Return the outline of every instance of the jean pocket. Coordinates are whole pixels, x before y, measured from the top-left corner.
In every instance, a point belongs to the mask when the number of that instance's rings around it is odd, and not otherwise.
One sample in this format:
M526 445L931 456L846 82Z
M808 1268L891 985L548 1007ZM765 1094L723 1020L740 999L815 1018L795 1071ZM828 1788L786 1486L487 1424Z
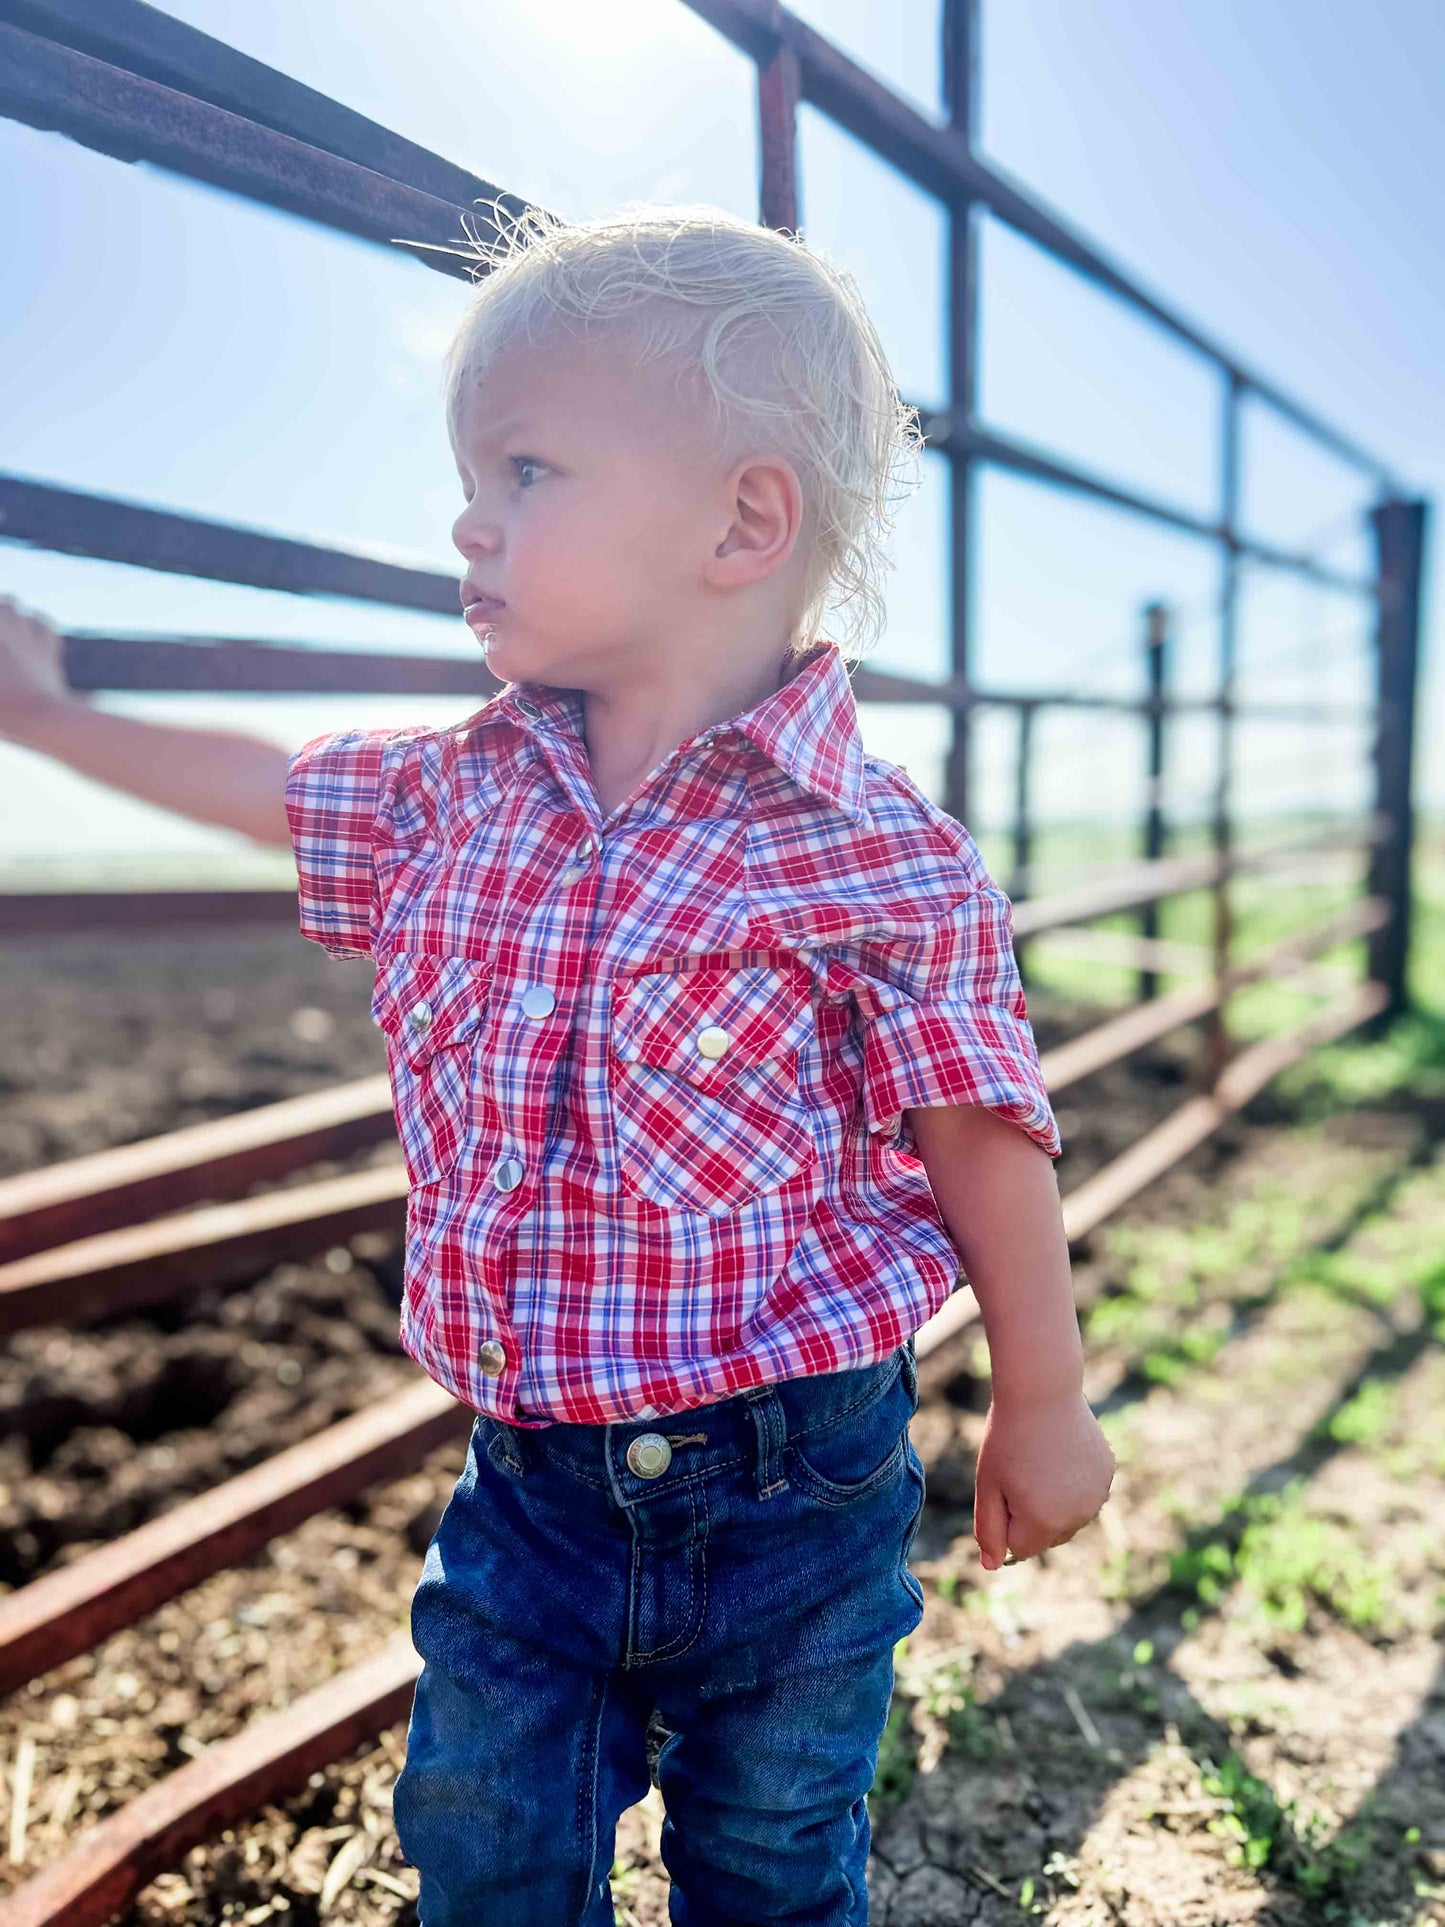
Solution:
M848 1506L890 1484L907 1464L909 1422L916 1407L916 1382L906 1368L907 1352L898 1353L893 1371L883 1375L869 1395L827 1418L806 1424L789 1438L785 1448L785 1465L790 1479L803 1491L826 1504Z

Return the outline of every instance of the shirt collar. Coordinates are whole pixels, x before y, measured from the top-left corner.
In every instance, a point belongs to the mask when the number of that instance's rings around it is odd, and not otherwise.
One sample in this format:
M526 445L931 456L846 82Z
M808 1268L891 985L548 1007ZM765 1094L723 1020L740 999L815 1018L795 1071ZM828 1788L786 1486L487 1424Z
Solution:
M794 674L781 687L754 706L700 733L707 738L731 729L743 734L802 788L858 820L864 819L864 754L853 689L842 654L832 640L820 637L800 658ZM530 730L560 730L582 739L584 712L581 691L530 681L507 683L489 708Z

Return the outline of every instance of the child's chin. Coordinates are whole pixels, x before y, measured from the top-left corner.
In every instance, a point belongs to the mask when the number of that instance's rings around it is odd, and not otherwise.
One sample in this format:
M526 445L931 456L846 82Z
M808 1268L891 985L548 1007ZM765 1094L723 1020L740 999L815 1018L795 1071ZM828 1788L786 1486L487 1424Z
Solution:
M532 680L545 682L549 680L549 671L554 665L554 652L543 645L531 644L504 627L488 631L482 640L483 658L490 672L502 681Z
M490 628L483 631L478 638L483 659L492 673L507 680L513 672L505 666L516 654L514 642L497 628Z

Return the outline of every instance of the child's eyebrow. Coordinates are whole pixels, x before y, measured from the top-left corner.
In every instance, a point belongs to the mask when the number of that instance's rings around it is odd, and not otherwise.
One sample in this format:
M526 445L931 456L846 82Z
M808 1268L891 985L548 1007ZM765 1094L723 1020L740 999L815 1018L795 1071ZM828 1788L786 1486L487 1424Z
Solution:
M483 445L500 440L522 428L528 426L532 419L530 414L520 411L488 421L472 438Z

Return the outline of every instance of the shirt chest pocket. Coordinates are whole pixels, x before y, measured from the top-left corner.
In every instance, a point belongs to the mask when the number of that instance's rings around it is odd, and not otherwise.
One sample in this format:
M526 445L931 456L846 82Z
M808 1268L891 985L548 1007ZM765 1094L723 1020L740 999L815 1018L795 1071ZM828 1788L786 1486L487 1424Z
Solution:
M615 985L610 1057L610 1083L622 1181L634 1195L673 1210L721 1213L776 1190L818 1163L817 1144L799 1082L798 1051L815 1026L808 979L796 966L689 963L687 969L622 976Z
M477 960L406 953L395 955L377 970L371 1012L385 1039L397 1126L410 1183L421 1186L444 1178L455 1165L471 1125L475 1101L475 1059L489 1004L489 966Z

